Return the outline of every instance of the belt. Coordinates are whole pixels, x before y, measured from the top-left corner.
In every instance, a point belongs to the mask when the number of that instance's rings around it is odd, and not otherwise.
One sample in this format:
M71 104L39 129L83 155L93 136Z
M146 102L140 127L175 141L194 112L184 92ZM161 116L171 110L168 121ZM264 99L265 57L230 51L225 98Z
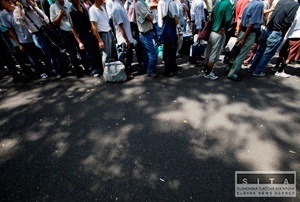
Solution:
M141 34L146 35L152 33L153 30L151 29L145 32L141 32Z
M253 29L252 27L251 33L254 32L252 33L256 33L261 29L257 28L259 29ZM246 32L247 28L248 27L243 27L240 29L244 32Z
M112 31L103 32L105 31L100 31L99 34L111 33L110 32Z

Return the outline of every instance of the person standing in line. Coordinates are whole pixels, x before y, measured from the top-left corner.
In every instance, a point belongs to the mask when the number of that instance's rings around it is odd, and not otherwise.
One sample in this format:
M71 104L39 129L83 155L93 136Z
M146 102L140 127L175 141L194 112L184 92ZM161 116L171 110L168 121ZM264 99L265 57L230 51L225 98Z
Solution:
M222 0L213 8L212 15L212 20L213 22L212 29L205 52L204 71L204 77L208 79L214 80L218 79L218 75L217 77L213 72L213 68L214 64L218 61L226 39L226 34L225 36L226 31L230 26L232 19L232 5L230 1L231 0Z
M204 10L204 6L205 4L203 0L193 0L191 7L191 12L190 10L191 16L191 21L192 21L194 25L193 26L193 34L198 35L201 33L202 29L203 22L206 20L205 12ZM197 42L198 38L199 37L195 37L194 42Z
M41 26L50 26L49 23L49 19L43 11L36 7L34 6L32 2L28 0L25 0L21 2L23 3L17 2L17 7L13 12L14 19L17 25L24 25L32 35L34 43L38 48L42 50L52 68L52 70L56 75L57 78L61 78L61 73L62 75L61 69L58 64L57 62L57 58L54 57L52 52L51 52L50 48L40 31Z
M72 32L72 30L68 17L68 12L70 8L73 5L69 2L64 0L56 0L55 3L50 6L50 20L53 24L55 26L59 26L61 39L61 43L65 45L64 46L69 54L71 64L73 64L78 78L82 77L83 73L83 72L82 68L78 65L80 65L80 63L77 57L77 50L79 50L78 44ZM81 58L85 58L84 57L82 53L80 54Z
M288 30L294 20L297 11L299 7L299 3L298 3L293 0L280 0L277 4L273 12L269 22L267 26L267 29L263 31L262 35L259 40L260 44L255 56L250 67L248 71L255 77L263 77L266 75L263 71L265 67L269 62L270 60L275 54L277 50L282 42L284 36Z
M170 0L160 0L158 4L158 20L159 26L163 27L162 28L161 37L163 45L164 43L163 50L163 58L165 65L164 76L172 77L176 71L180 70L181 68L177 66L176 61L176 55L177 43L178 35L183 35L179 20L175 2L174 2Z
M98 46L98 43L95 37L92 32L91 23L89 17L88 12L83 4L80 3L80 0L71 0L72 6L69 10L69 15L70 15L69 19L73 34L77 42L79 47L81 50L85 50L86 54L86 59L88 64L88 68L86 69L86 73L92 75L90 76L98 77L103 72L103 68L101 58L100 50Z
M125 0L114 0L113 5L112 14L112 18L116 33L117 42L119 47L123 52L125 47L126 53L124 58L122 59L125 61L121 61L124 63L125 67L125 71L129 80L134 78L130 71L131 66L133 58L133 51L135 40L134 40L131 32L130 23L126 12L124 6Z
M260 30L260 28L263 23L263 4L261 0L253 0L249 2L244 10L242 15L239 29L240 33L238 33L238 40L237 42L240 48L241 48L240 52L237 56L232 66L227 66L226 72L228 72L227 78L234 81L241 81L240 77L238 76L238 72L243 63L243 61L247 56L248 53L253 45L255 41L256 35Z
M181 30L184 30L184 26L186 25L185 18L185 9L183 4L183 0L174 0L174 1L176 4L177 9L178 13L179 23L181 27ZM183 42L183 34L179 35L178 36L177 45L176 54L176 58L181 58L181 54L180 56L179 52L182 46Z
M158 76L159 75L155 72L157 63L158 55L155 47L153 41L154 40L153 23L154 17L148 6L144 0L138 0L136 3L135 9L138 28L140 33L139 37L144 49L143 62L145 67L147 71L147 75L150 77L157 78Z
M288 63L289 64L293 59L296 63L299 58L300 46L300 9L298 9L297 14L294 21L285 37L287 39L286 40L281 48L279 53L279 57L277 58L276 65L271 71L275 71L275 75L279 77L286 78L287 78L291 75L285 73L285 71L284 70Z
M127 0L127 5L128 9L126 9L127 11L126 10L130 23L130 25L133 38L137 41L135 47L134 47L138 64L143 68L143 47L139 38L139 31L136 18L135 6L138 0L132 0L132 2L128 1Z
M102 52L102 62L103 68L107 62L111 59L112 59L117 62L117 51L116 46L109 22L109 18L107 13L104 7L105 1L106 0L95 0L94 4L92 6L89 10L89 15L92 26L92 29L93 33L98 41L98 45Z

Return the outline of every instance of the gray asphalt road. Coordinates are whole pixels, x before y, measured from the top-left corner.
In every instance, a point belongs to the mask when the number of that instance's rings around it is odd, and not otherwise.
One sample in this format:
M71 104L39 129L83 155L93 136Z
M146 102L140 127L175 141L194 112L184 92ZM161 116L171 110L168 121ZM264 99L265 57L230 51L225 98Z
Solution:
M297 198L235 198L235 171L300 171L300 119L299 115L300 97L300 68L289 66L286 71L293 75L287 79L275 77L267 67L267 78L252 78L244 68L241 72L242 82L237 83L229 80L224 77L222 64L218 64L215 72L221 77L216 81L204 79L200 68L184 63L183 68L175 78L160 77L154 80L143 75L136 76L134 80L120 84L107 84L100 78L85 77L80 79L73 77L67 77L60 80L53 79L32 81L23 83L13 83L7 77L0 82L0 166L1 176L0 185L2 201L191 201L299 201L299 173L297 177ZM185 59L178 60L181 64Z

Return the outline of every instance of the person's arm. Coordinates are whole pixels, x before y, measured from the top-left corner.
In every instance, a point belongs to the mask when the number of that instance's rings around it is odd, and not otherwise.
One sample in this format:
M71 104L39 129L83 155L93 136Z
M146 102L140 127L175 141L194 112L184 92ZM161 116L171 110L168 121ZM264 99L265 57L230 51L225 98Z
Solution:
M16 3L17 7L13 12L13 16L14 20L15 21L17 25L25 25L24 20L25 20L23 14L23 7L21 3L17 1Z
M253 24L249 24L247 27L247 28L245 32L243 38L238 41L239 46L243 47L242 46L246 43L245 42L247 39L252 30L253 26Z
M9 36L18 46L21 51L25 51L24 47L21 45L16 34L14 29L11 27L9 29L8 27L8 32Z
M175 23L177 27L178 31L178 35L182 35L183 34L181 28L180 21L178 15L178 11L175 3L173 1L170 6L171 6L171 13L175 21ZM169 8L170 10L170 7Z
M54 26L58 26L61 22L62 19L66 14L64 10L60 10L57 15L55 12L55 10L53 6L55 6L55 4L53 4L50 8L50 19Z
M75 29L72 28L72 32L76 40L79 45L79 47L82 51L83 50L85 49L84 45L81 41L78 35L78 34Z
M97 26L97 22L93 21L91 21L91 25L92 31L98 42L98 45L100 49L104 49L105 46L103 40L101 38L99 32L98 34Z
M118 27L122 35L126 42L126 47L129 48L130 48L130 42L125 31L124 26L123 28L123 23L122 23L118 25Z

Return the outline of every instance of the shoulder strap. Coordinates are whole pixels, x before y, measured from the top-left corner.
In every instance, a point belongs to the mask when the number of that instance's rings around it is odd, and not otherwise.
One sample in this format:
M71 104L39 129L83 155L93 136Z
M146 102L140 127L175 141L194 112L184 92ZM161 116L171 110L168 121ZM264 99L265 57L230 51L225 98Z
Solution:
M27 18L32 22L30 23L34 23L33 24L37 29L38 31L39 29L39 28L35 23L29 16L25 10L25 14Z

